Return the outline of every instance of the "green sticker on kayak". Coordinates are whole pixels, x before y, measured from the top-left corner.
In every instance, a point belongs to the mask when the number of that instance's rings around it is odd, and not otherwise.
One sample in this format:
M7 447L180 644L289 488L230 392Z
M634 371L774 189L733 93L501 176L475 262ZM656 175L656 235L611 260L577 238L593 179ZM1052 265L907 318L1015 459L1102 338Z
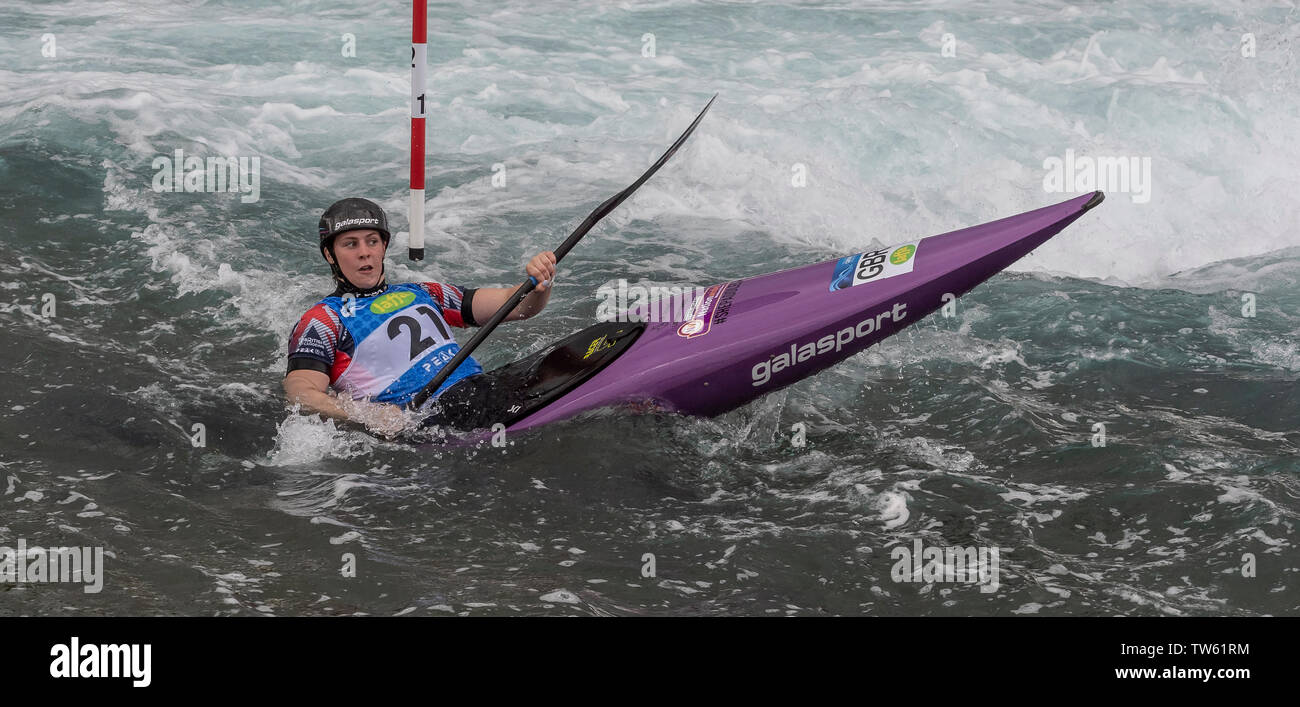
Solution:
M891 253L889 260L892 265L901 265L910 260L915 251L915 247L909 243L898 248Z

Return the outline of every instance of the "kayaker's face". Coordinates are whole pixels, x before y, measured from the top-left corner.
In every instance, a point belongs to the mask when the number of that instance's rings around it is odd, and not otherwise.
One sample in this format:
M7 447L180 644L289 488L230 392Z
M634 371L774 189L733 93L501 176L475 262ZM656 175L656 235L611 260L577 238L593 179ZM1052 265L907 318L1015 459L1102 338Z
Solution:
M353 285L363 290L373 288L379 284L383 271L382 263L385 253L385 245L379 232L374 230L356 230L346 232L335 237L333 248L333 252L344 275Z

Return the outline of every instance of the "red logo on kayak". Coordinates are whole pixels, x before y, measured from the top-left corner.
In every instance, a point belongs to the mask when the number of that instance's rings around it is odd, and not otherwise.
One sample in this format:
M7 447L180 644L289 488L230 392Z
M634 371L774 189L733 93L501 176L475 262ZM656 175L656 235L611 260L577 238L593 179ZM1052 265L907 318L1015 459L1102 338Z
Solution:
M720 285L714 285L706 290L703 297L696 301L686 321L677 328L677 335L688 339L706 335L710 331L721 302L729 288L733 286L736 282L731 282Z

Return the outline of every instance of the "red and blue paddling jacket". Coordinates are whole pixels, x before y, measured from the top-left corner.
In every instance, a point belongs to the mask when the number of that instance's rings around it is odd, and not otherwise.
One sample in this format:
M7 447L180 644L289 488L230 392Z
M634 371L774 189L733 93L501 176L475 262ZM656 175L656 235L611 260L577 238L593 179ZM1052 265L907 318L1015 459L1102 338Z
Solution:
M305 313L291 332L288 351L288 371L304 369L327 373L331 387L350 397L400 405L408 403L461 349L447 327L478 326L471 313L474 290L435 282L391 284L381 293L361 298L326 297ZM461 379L483 372L481 365L470 356L439 388L434 397Z

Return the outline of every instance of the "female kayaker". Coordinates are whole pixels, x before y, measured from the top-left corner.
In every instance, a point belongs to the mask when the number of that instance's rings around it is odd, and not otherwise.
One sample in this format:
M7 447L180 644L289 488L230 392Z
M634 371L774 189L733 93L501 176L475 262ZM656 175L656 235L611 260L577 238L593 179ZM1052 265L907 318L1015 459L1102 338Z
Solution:
M390 238L385 211L372 201L350 197L330 205L319 221L320 250L332 270L337 289L306 312L294 327L289 340L287 373L282 382L287 402L304 413L361 423L375 433L391 436L415 425L424 415L406 413L404 407L460 349L448 327L470 327L488 319L513 295L514 288L470 288L438 282L388 284L385 277L384 258ZM542 311L550 297L550 284L556 273L555 253L545 250L529 260L524 271L540 283L504 320L524 320ZM471 356L439 388L435 396L461 380L482 373L482 368Z

